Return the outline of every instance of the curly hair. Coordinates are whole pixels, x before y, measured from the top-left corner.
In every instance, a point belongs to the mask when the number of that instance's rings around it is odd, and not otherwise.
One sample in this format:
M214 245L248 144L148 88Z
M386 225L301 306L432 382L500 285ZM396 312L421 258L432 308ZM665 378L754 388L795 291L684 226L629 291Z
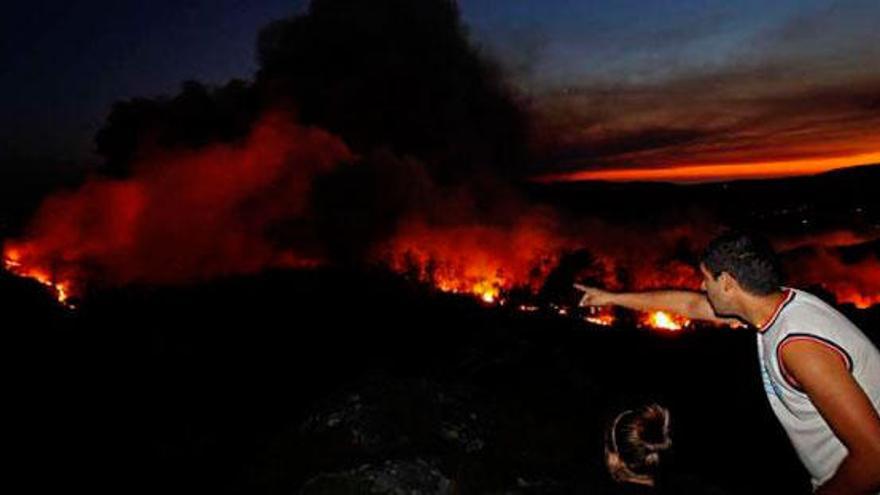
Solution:
M741 231L729 231L710 242L702 255L701 262L712 275L717 278L723 271L732 275L743 289L757 295L767 295L779 290L783 278L778 258L770 244L766 239L755 234Z

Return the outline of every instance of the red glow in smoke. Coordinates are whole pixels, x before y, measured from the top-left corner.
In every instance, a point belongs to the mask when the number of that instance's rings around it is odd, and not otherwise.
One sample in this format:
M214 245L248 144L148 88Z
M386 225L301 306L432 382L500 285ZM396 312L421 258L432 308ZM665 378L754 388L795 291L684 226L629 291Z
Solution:
M313 265L317 260L313 253L300 252L296 247L277 245L267 233L277 222L307 215L309 191L314 177L354 158L342 141L322 130L300 127L281 114L268 114L257 124L246 141L232 145L217 145L194 151L152 153L150 158L136 165L132 178L121 181L95 177L76 191L53 195L42 204L25 237L4 244L4 260L14 258L20 273L49 273L51 280L73 286L86 279L114 286L136 282L172 283L232 274L254 273L270 267Z
M824 249L820 249L815 252L792 261L792 266L789 270L792 274L794 286L815 285L821 286L832 293L839 303L847 303L852 304L861 309L865 309L876 304L880 304L880 261L876 258L869 258L853 263L844 263L839 257Z

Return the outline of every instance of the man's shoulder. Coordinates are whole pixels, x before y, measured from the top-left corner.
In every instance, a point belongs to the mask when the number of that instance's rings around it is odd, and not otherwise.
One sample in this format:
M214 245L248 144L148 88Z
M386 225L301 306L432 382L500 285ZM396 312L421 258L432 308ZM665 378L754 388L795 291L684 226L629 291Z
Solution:
M814 295L802 290L794 290L794 296L789 303L784 308L779 317L779 322L783 327L800 326L811 323L821 322L820 326L827 325L828 320L840 319L842 316L833 306Z

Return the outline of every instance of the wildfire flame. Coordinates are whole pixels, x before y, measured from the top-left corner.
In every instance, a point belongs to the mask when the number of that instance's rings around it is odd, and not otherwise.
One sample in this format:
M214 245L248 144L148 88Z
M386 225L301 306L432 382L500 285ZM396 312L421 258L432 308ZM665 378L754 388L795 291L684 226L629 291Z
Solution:
M493 288L483 290L478 287L474 289L477 293L481 294L481 298L484 302L489 303L495 303L498 299L498 293L497 289Z
M640 324L651 328L672 331L679 331L690 325L690 320L687 319L678 315L674 315L663 311L655 311L647 314L640 320Z
M588 310L588 314L584 317L584 321L595 325L604 326L612 326L616 323L616 319L610 308L606 307L590 307Z
M596 325L603 326L613 326L615 323L615 318L611 315L600 315L596 316L590 316L583 318L588 322Z
M489 304L504 304L504 294L515 288L526 288L534 292L539 290L549 272L557 263L558 253L562 251L561 240L534 222L525 220L507 229L476 225L445 227L432 227L422 222L413 221L403 227L399 233L377 252L376 256L394 271L412 276L419 281L433 285L443 292L472 295Z
M21 252L13 248L5 248L3 254L3 268L13 274L20 277L32 279L49 288L54 297L63 305L72 309L76 306L69 301L74 291L72 282L65 280L58 280L51 275L49 271L41 268L28 266L23 263Z
M487 279L475 281L472 277L464 280L457 280L453 277L439 275L439 279L435 279L436 288L443 292L457 294L471 294L487 304L499 303L503 301L501 297L501 286L505 285L502 278Z
M875 305L880 304L880 295L872 296L864 296L855 294L848 298L851 303L855 305L856 308L861 309L867 309Z
M691 325L691 321L686 318L663 311L656 311L642 314L639 320L640 326L657 330L674 331L679 331ZM582 319L587 322L596 325L609 327L614 326L616 322L616 318L609 308L590 308L590 313Z

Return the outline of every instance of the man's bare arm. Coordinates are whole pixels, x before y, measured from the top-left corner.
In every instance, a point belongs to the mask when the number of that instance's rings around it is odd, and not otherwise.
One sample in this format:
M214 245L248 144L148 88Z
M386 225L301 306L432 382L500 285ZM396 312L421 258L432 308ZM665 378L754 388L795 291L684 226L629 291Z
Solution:
M595 306L616 305L640 311L666 311L680 315L690 319L704 320L724 324L731 324L739 320L723 318L716 315L704 293L684 290L667 290L636 292L621 292L617 293L578 284L573 284L576 288L584 293L579 303L580 306Z
M821 486L815 493L823 495L850 494L874 494L880 491L880 417L866 394L853 377L840 357L835 351L820 343L808 341L798 341L784 346L782 350L782 360L785 367L799 383L822 416L848 450L848 454L833 477Z

